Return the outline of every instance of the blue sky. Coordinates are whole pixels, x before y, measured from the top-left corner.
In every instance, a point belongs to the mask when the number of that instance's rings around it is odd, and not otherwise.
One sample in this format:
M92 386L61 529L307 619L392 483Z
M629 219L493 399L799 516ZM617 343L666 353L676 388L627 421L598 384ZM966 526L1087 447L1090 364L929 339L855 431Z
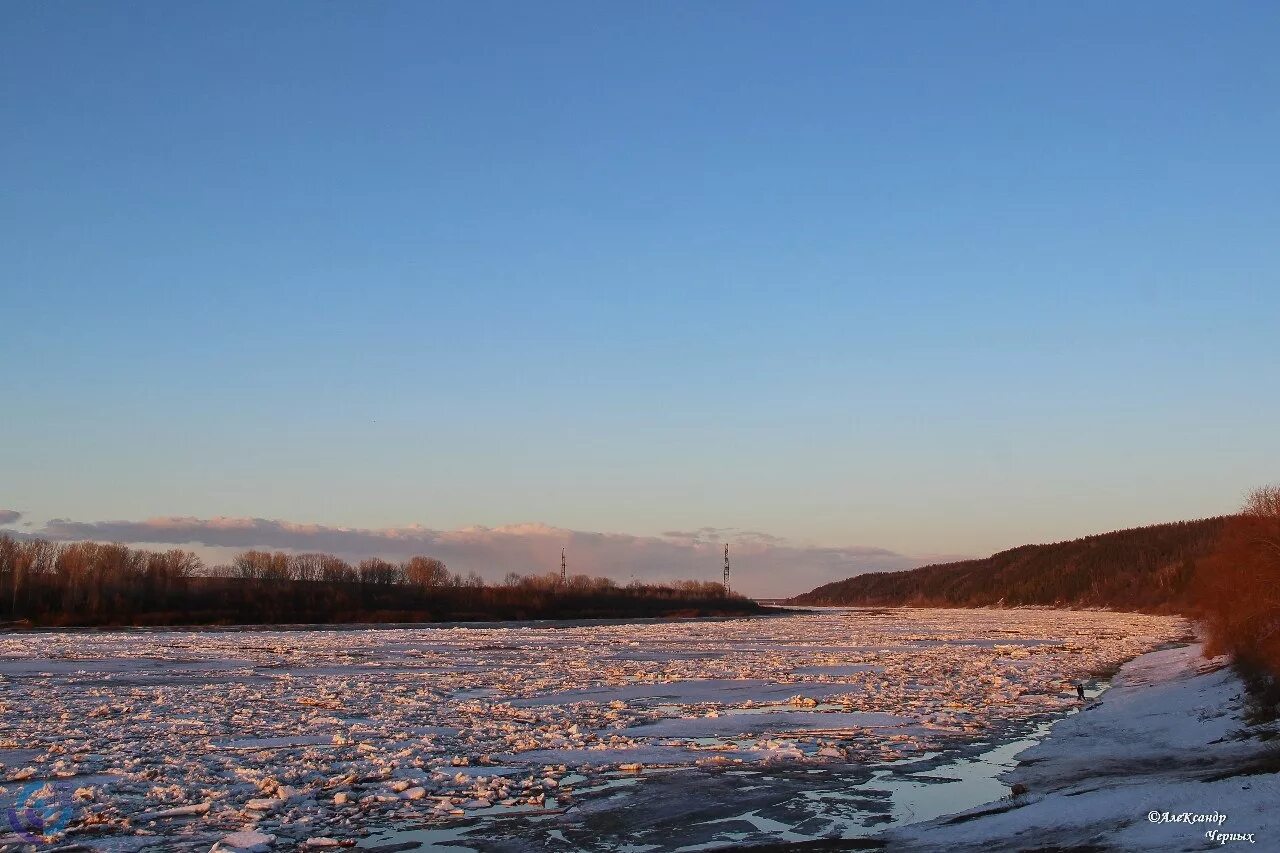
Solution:
M1229 512L1248 487L1275 480L1280 300L1280 7L1273 3L867 3L532 4L440 3L15 3L0 12L0 163L0 296L5 317L0 352L6 412L0 420L0 502L32 523L235 516L377 529L421 524L437 530L522 523L643 536L713 527L766 532L802 546L877 546L912 555L975 553L1135 524Z

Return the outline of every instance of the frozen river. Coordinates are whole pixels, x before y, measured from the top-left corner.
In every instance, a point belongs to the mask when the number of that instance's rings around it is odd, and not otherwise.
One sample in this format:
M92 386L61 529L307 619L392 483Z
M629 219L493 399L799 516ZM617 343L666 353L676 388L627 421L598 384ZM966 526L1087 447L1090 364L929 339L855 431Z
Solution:
M1067 681L1104 670L1187 633L1182 619L1104 612L892 609L831 611L765 618L629 624L292 630L79 631L0 634L0 797L8 821L0 824L0 850L50 840L107 850L244 848L319 849L341 842L401 851L426 845L485 850L673 850L871 834L888 825L959 811L1006 793L994 777L1045 723L1076 706Z

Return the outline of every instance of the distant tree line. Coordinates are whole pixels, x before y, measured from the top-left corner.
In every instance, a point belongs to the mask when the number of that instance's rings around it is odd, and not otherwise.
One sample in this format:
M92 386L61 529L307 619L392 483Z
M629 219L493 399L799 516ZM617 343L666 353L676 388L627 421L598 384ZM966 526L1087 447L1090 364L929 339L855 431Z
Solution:
M246 551L224 565L206 566L195 553L178 549L161 552L133 549L120 544L60 543L0 535L0 613L7 613L9 622L56 626L89 625L263 624L572 618L731 614L759 611L758 605L742 596L726 594L719 583L692 581L658 584L631 583L624 587L602 577L509 574L503 584L489 585L476 573L453 574L440 559L419 555L399 563L373 557L353 564L331 554Z
M980 559L933 565L906 571L864 574L817 588L792 600L796 604L827 605L1015 606L1104 607L1129 610L1172 611L1185 609L1198 562L1213 552L1219 543L1228 518L1221 517L1164 524L1095 535L1060 543L1022 546Z

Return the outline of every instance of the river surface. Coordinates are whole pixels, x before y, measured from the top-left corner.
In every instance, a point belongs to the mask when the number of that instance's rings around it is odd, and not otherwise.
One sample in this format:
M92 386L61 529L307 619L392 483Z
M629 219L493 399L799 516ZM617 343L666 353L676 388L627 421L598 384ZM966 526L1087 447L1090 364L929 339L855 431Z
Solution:
M277 630L53 631L0 635L0 799L10 826L0 825L0 850L69 841L104 850L171 850L324 848L330 841L382 849L674 851L874 834L886 827L963 810L1008 793L996 776L1054 720L1078 707L1070 681L1103 672L1185 633L1182 619L1095 611L851 609L745 619Z

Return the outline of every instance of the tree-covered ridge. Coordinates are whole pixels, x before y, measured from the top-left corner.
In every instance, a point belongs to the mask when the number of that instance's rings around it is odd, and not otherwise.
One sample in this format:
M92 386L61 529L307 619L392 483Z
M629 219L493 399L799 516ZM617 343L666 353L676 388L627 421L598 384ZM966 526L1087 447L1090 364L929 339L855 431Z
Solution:
M931 565L912 570L884 573L870 573L827 584L792 599L792 603L814 605L938 605L947 606L1028 605L1095 606L1132 610L1179 608L1186 599L1198 561L1213 551L1219 540L1226 516L1121 530L1053 544L1026 545L979 559Z

